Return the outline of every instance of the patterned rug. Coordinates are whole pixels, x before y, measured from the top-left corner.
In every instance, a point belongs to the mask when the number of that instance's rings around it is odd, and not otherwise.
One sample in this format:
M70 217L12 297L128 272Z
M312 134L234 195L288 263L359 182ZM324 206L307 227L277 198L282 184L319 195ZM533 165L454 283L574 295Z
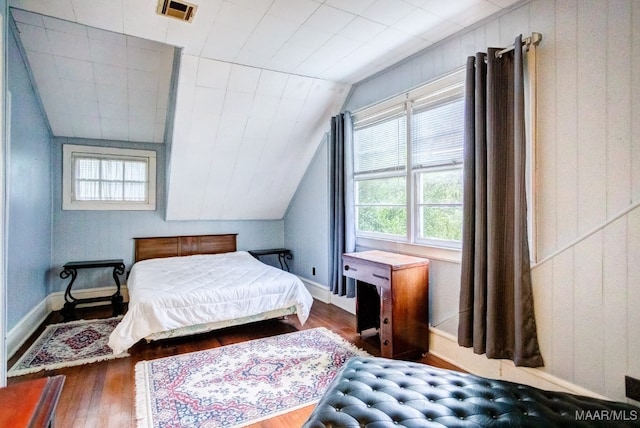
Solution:
M109 336L115 327L120 322L121 316L107 319L81 320L64 323L49 325L41 335L7 373L7 377L18 376L43 370L50 370L127 356L129 354L121 354L116 357L107 344Z
M139 427L238 427L276 416L317 402L342 365L353 356L368 354L328 330L321 327L212 349L147 361L141 361L136 366L136 410Z

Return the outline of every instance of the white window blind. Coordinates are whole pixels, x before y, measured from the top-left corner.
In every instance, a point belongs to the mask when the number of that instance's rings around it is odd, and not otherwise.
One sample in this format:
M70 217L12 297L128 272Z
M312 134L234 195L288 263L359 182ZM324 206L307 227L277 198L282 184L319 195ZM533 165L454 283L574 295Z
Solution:
M371 124L361 128L356 127L354 133L354 170L355 174L364 173L381 172L386 171L404 169L406 165L406 116L386 118L386 120Z
M458 164L463 163L464 111L464 102L463 97L438 103L436 105L426 106L414 110L412 118L412 142L413 146L412 153L412 169Z

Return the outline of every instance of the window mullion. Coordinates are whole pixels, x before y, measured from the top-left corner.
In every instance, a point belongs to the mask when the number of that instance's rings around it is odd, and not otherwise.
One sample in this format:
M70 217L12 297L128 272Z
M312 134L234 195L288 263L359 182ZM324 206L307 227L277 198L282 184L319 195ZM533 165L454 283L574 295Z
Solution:
M103 160L100 160L99 165L98 186L98 190L99 200L104 200L103 187L102 182L103 184L104 179L103 170Z
M415 220L416 216L414 212L415 200L414 184L415 182L414 175L412 172L413 167L412 162L412 152L413 148L412 139L412 101L408 101L405 103L406 121L406 140L407 138L406 148L407 154L406 159L406 192L407 204L406 208L407 226L407 236L408 242L412 243L415 242Z

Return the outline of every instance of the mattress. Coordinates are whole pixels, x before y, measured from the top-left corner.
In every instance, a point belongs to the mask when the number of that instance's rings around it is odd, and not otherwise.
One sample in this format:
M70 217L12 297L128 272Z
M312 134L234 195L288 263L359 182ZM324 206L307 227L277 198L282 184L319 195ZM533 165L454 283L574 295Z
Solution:
M159 333L196 325L221 322L241 318L250 318L266 312L294 307L301 325L307 320L314 299L297 276L260 262L244 251L228 253L209 255L198 255L145 260L135 263L128 278L129 306L126 314L110 336L108 344L116 355L124 352L140 340Z

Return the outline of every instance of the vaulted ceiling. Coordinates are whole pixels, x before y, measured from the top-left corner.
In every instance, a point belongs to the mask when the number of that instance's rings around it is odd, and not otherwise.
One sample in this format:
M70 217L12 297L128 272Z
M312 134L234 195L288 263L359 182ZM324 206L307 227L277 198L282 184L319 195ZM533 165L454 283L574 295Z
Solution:
M519 1L509 0L190 0L199 7L191 24L156 14L158 0L10 0L12 11L52 133L57 136L170 144L166 215L169 220L281 219L328 126L330 117L340 111L351 85L462 29ZM170 96L171 78L175 79L175 100ZM174 47L179 48L174 75Z

